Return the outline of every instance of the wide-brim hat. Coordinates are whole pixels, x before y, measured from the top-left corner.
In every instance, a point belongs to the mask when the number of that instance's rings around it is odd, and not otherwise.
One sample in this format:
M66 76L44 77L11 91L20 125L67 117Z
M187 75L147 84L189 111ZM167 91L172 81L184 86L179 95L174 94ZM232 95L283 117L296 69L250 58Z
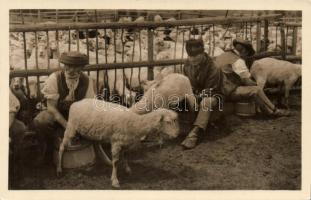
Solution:
M64 64L66 65L77 66L84 66L88 64L89 63L89 59L88 59L87 55L83 54L79 52L73 51L69 52L66 52L62 53L59 61Z
M239 38L233 40L233 44L234 48L237 44L239 44L245 47L249 53L248 52L248 56L251 56L255 54L255 50L254 50L252 45L250 41L241 39Z
M204 43L202 39L189 39L186 43L186 51L189 56L195 56L204 52Z

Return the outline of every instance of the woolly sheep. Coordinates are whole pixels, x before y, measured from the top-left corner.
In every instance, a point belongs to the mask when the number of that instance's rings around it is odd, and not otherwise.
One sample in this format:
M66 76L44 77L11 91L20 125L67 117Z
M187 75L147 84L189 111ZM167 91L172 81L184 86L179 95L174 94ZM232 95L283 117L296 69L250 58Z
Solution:
M165 109L160 109L145 115L139 115L131 111L127 108L118 104L92 99L86 99L73 103L70 108L68 121L63 140L60 146L59 151L57 169L57 174L60 175L62 171L62 157L65 147L74 136L76 132L80 133L82 137L97 141L105 141L111 143L112 161L112 172L111 179L113 187L120 187L120 186L117 176L117 166L120 154L127 150L126 148L140 141L140 138L149 133L164 133L173 138L177 137L179 130L178 119L177 114L173 111ZM124 157L125 170L130 174L131 170L128 164L127 157Z
M140 114L144 114L152 111L158 108L165 108L176 107L180 101L185 100L188 102L189 107L192 112L195 108L196 101L195 97L193 93L190 81L187 77L181 74L176 73L172 73L160 80L151 81L145 82L145 88L146 92L140 101L133 105L130 109L133 112Z
M285 94L284 98L285 102L285 105L288 109L289 105L288 98L289 98L289 94L290 90L294 84L301 76L301 65L299 64L294 64L290 62L273 58L264 58L254 62L250 70L252 77L254 77L259 87L264 88L266 84L282 86L282 84L284 84Z

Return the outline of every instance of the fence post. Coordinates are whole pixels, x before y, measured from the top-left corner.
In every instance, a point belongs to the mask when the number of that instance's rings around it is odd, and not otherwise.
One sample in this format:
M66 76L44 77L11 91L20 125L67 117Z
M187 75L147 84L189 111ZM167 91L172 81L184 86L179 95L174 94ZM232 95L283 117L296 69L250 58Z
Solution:
M285 35L284 26L282 23L280 31L281 33L281 49L282 59L285 60L286 58L286 50L285 41L286 43L285 39L286 41Z
M292 43L292 52L290 52L294 55L296 55L297 45L297 28L295 25L293 28Z
M256 43L257 41L256 45L256 49L257 53L260 52L261 48L261 21L258 21L257 24L256 39Z
M153 29L150 29L149 27L148 32L148 62L153 62L153 48L154 50L153 45ZM149 66L151 67L148 67L148 74L147 79L149 80L153 80L154 76L153 71L153 66ZM148 21L152 21L153 18L151 14L147 16Z
M268 20L264 20L264 49L263 47L264 51L267 51L268 41L268 31L269 21Z

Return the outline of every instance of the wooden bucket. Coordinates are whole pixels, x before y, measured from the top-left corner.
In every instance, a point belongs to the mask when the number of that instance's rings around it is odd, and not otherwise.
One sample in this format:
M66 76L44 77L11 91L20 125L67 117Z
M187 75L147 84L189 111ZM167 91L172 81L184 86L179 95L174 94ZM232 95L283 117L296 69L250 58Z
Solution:
M69 146L66 147L63 155L62 166L65 170L66 169L87 168L92 166L95 164L96 158L96 157L93 145L90 141L84 140L80 140L77 144L73 144ZM54 159L53 159L55 164L57 163L58 157L59 147L62 140L61 138L58 138L54 149Z
M245 117L254 116L256 113L256 106L255 102L251 101L247 102L237 102L235 105L235 111L236 115Z

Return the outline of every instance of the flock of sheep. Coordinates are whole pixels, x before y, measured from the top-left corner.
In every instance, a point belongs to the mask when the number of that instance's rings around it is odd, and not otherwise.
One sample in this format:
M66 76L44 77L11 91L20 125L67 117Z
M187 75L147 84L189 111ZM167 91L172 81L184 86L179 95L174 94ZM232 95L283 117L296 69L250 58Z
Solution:
M69 36L68 31L59 31L56 38L56 31L50 31L47 38L47 32L26 33L26 45L27 69L46 69L48 68L53 69L61 67L57 59L61 53L69 50L69 44L72 51L78 50L86 54L88 49L90 64L102 63L148 61L148 38L147 30L143 29L139 31L125 29L114 31L110 29L103 30L99 29L97 33L93 30L89 31L89 40L85 38L85 32L81 32L71 31ZM207 27L199 26L196 28L183 27L167 29L168 28L159 28L154 31L154 60L178 59L187 57L184 47L185 41L191 37L202 37L205 43L205 48L207 53L212 56L216 56L231 48L232 40L237 37L245 37L252 40L253 46L256 47L256 25L246 32L246 29L236 29L239 27L229 27L216 25ZM128 102L133 102L137 91L141 90L142 85L147 79L147 68L140 68L107 70L109 90L110 94L116 93L123 97ZM17 70L25 69L23 36L22 33L10 33L10 69ZM269 30L269 37L270 43L268 47L268 51L277 49L280 42L280 33L276 31L276 27L272 26ZM181 67L154 67L154 74L155 80L158 76L162 77L171 72L182 72ZM35 99L38 97L38 91L37 77L28 77L29 87L29 97ZM95 84L97 77L99 86L94 88L102 89L104 85L104 74L101 70L98 77L96 70L89 74L94 80ZM23 78L12 80L16 86L23 84ZM298 37L297 48L297 53L301 52L301 37ZM133 20L129 17L122 17L118 22L129 22ZM154 22L163 21L160 15L155 15ZM145 21L142 16L133 21L138 22ZM43 76L38 80L42 83L47 78ZM166 20L171 21L175 20L174 17ZM96 33L99 36L96 45ZM287 44L290 45L291 36ZM95 90L96 93L103 92Z
M105 109L105 113L93 108L95 99L87 99L75 103L71 106L68 122L63 141L60 148L57 172L61 173L61 159L65 147L77 131L82 135L93 140L106 140L112 144L112 186L120 187L117 177L117 164L122 151L128 146L150 132L161 132L173 137L177 136L179 131L176 112L170 111L167 99L172 93L176 94L180 101L187 97L191 110L195 103L190 82L188 78L181 74L183 69L179 66L170 66L166 67L153 67L155 81L147 81L147 68L135 68L107 70L108 84L110 93L117 93L133 105L129 108L105 101L101 101ZM90 64L102 63L147 61L148 55L147 30L133 31L128 30L115 32L111 30L98 30L98 38L83 39L83 33L73 32L69 39L67 31L59 31L57 41L55 32L48 33L50 38L46 38L46 33L42 34L37 33L36 38L33 33L27 33L26 41L27 45L27 69L48 68L55 69L61 67L58 61L59 54L68 50L68 44L72 51L78 50L89 55ZM176 29L154 29L154 60L174 59L187 57L184 47L185 41L190 37L202 37L205 44L205 50L209 55L214 57L231 48L231 40L237 37L241 37L241 32L234 32L221 26L215 26L213 31L200 29L194 30L187 29L183 31ZM251 68L251 73L259 86L263 88L267 84L276 84L285 86L285 97L287 106L289 92L292 86L301 75L301 65L271 58L264 58L254 62ZM11 33L10 42L11 46L10 59L10 68L14 70L24 69L25 65L22 34ZM96 93L100 94L104 85L105 81L104 70L98 74L94 71L89 73L96 84L98 78L99 87L95 87ZM29 77L29 98L37 98L37 77ZM154 91L164 99L164 104L159 105L153 98L150 91ZM11 80L12 88L20 87L24 84L20 77ZM136 93L143 90L145 94L141 100L134 104ZM129 167L125 156L125 168L127 172L132 171ZM149 109L136 109L142 104L146 105ZM121 18L120 22L132 21L130 18ZM268 50L273 50L278 46L269 45ZM159 16L155 16L154 21L164 20ZM255 32L251 31L248 37L255 37ZM144 21L143 17L139 17L135 21ZM273 36L275 29L269 29ZM40 77L41 81L45 79Z

